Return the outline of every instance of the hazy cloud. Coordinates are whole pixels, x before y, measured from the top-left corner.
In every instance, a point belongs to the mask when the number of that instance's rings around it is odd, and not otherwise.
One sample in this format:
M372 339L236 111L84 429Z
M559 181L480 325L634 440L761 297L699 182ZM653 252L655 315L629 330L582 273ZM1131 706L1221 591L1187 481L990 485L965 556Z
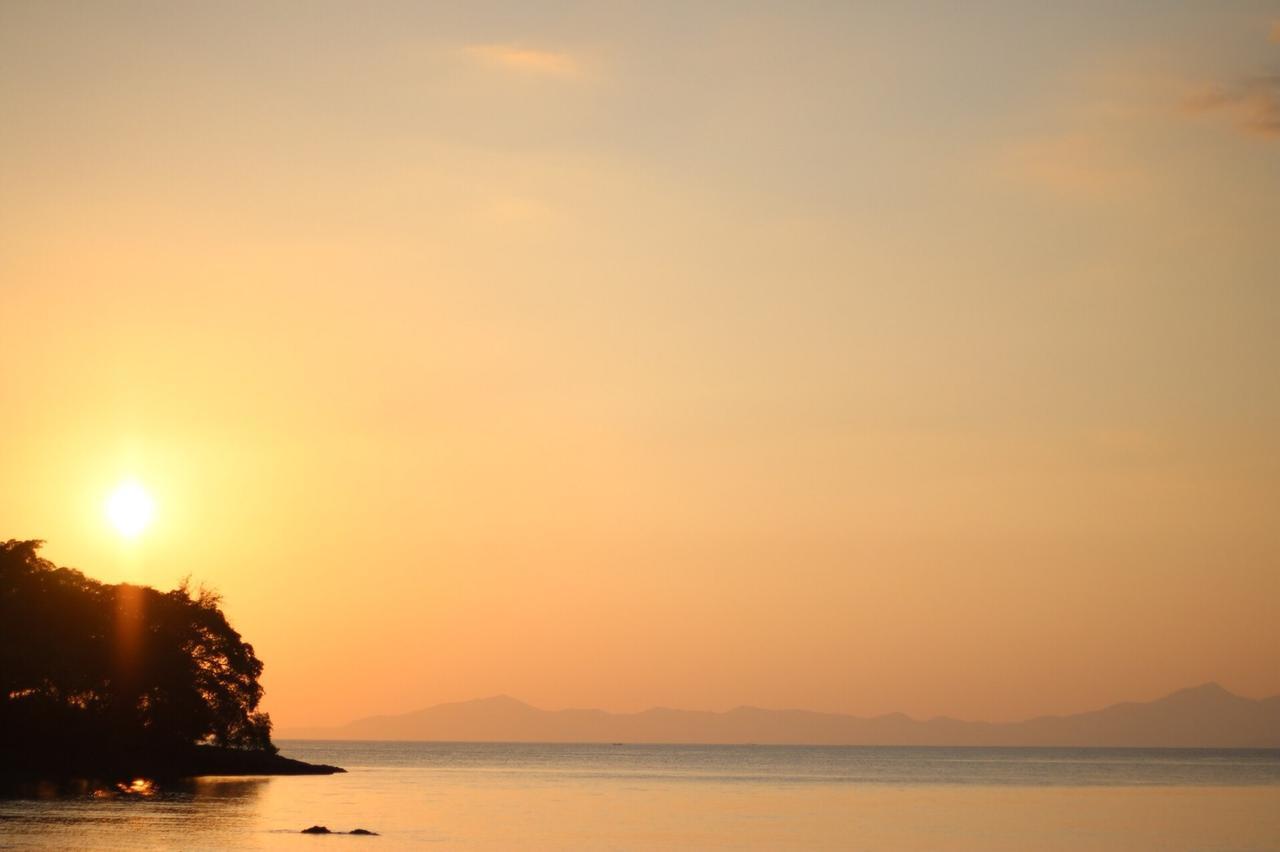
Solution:
M1269 74L1244 78L1234 83L1225 84L1213 83L1200 86L1188 92L1182 99L1181 106L1185 113L1192 115L1215 114L1229 117L1242 132L1280 139L1280 74ZM1269 37L1271 43L1280 44L1280 19L1271 23Z
M996 163L997 173L1021 183L1035 187L1056 196L1081 201L1111 201L1139 192L1146 186L1147 176L1138 163L1124 154L1104 133L1080 131L1020 140L1002 147L997 153Z
M507 44L479 44L466 47L465 52L476 61L487 65L525 74L545 76L567 77L578 76L581 72L581 65L568 53L533 49Z
M1267 75L1248 79L1233 85L1213 85L1202 87L1190 93L1183 99L1182 106L1189 113L1195 115L1214 113L1230 116L1238 127L1246 132L1280 139L1280 75Z

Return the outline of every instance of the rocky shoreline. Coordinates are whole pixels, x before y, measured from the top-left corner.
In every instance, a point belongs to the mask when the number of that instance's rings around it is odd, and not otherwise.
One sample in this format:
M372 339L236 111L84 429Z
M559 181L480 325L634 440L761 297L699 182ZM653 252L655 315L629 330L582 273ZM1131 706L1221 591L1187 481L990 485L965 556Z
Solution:
M343 768L322 764L313 764L285 757L271 751L228 748L213 746L192 746L186 749L159 753L128 751L106 751L94 754L64 754L46 755L47 759L34 759L28 754L26 760L0 767L0 779L18 783L92 778L103 779L132 779L136 778L171 779L211 776L324 775L346 772Z

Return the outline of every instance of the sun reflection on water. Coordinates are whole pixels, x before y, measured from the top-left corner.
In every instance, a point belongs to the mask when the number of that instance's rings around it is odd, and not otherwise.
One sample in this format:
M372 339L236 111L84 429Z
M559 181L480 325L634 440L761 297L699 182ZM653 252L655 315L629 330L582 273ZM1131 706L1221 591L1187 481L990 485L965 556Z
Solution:
M143 778L136 778L126 782L118 782L114 785L114 789L105 787L94 790L92 796L96 799L110 799L122 796L142 798L148 798L154 796L159 791L154 780Z
M122 783L116 785L123 794L132 795L147 797L153 795L156 791L156 787L154 782L148 779L140 778L136 778L126 785Z

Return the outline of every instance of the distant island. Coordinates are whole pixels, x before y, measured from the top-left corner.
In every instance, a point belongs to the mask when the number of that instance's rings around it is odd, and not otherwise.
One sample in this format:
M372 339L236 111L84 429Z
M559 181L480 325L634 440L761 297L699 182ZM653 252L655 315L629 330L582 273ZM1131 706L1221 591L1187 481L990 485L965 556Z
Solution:
M145 586L100 583L73 569L58 567L37 555L41 542L9 540L0 544L0 780L87 778L185 777L201 775L325 774L344 771L337 767L309 764L280 756L271 740L271 720L257 708L264 692L258 681L263 665L221 612L218 595L203 589L193 594L186 583L166 594Z
M621 714L589 709L542 710L506 696L444 704L405 714L369 717L336 727L292 729L282 737L306 739L743 744L1140 747L1225 748L1280 748L1280 694L1260 701L1238 696L1212 683L1175 692L1153 702L1116 704L1096 711L1064 716L1045 716L1013 723L972 722L946 718L915 720L901 713L868 718L798 710L772 710L745 706L721 713L660 708Z

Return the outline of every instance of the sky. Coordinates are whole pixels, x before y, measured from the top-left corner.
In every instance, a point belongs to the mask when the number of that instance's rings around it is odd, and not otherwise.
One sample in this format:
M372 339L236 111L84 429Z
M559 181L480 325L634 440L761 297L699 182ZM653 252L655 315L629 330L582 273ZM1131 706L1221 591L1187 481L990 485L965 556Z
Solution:
M740 705L1005 720L1151 698L1210 679L1253 698L1280 691L1280 2L889 3L79 3L0 1L0 472L0 538L44 538L44 556L100 579L172 587L186 575L223 593L225 612L265 661L266 707L280 727L325 724L505 692L542 707L725 709ZM106 519L107 495L133 479L155 500L154 521L139 537L123 539Z

